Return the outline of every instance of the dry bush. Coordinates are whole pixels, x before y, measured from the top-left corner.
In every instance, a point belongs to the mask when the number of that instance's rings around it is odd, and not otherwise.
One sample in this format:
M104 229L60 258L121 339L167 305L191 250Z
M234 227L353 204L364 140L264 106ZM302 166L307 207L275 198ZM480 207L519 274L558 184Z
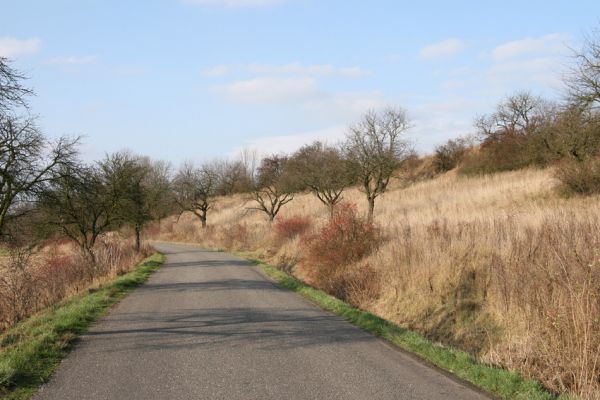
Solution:
M31 266L31 255L26 251L12 250L0 278L0 314L2 318L2 326L9 326L25 318L36 306L38 294L34 283L33 276L34 272Z
M307 232L311 227L311 222L309 218L304 216L295 215L290 217L278 217L273 225L273 230L275 237L275 241L281 243L288 240L291 240Z
M586 195L596 194L600 193L600 158L591 158L580 162L572 160L562 162L558 167L556 171L556 176L562 184L560 189L567 195L575 194Z
M449 140L444 144L436 147L433 162L436 172L444 172L449 171L457 167L461 163L469 145L466 139L460 138L455 140Z
M41 252L34 254L25 249L15 249L1 267L0 290L0 326L4 329L11 326L41 309L54 304L72 295L102 283L111 278L129 271L144 257L153 252L147 245L143 247L141 253L136 252L130 240L115 237L104 239L98 243L96 251L96 264L92 263L71 245L59 240L48 241Z
M368 264L363 265L358 265L353 268L348 268L344 271L338 271L339 275L330 278L330 283L332 287L332 291L336 297L343 299L352 305L359 308L366 308L380 297L382 286L380 272Z
M302 241L305 257L303 261L310 273L311 279L315 285L339 297L346 298L345 289L343 282L345 270L350 265L357 262L377 249L381 242L381 235L379 229L359 216L354 205L346 203L338 205L331 219L315 233L306 235Z
M227 249L234 250L249 250L249 231L246 224L233 224L223 228L222 234L222 238L221 242L223 247Z

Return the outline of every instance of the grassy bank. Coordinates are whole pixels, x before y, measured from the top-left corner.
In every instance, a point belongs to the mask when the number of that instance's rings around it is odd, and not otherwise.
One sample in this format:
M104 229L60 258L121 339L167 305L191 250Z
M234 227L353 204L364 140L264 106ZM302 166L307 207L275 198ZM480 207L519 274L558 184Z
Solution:
M460 351L431 342L421 335L398 326L368 312L362 311L320 290L314 288L301 282L290 275L274 267L251 258L251 253L236 253L257 264L263 272L281 286L297 293L315 303L322 308L343 317L353 324L382 338L442 369L450 372L482 389L503 399L544 400L556 399L554 395L544 389L539 382L523 378L518 372L506 370L479 362L466 352ZM571 397L564 395L557 399L567 400Z
M40 385L48 379L63 357L67 354L76 338L111 307L129 292L146 281L150 274L157 270L165 259L161 254L155 254L147 259L132 271L102 286L98 289L60 303L33 316L4 333L0 338L0 396L5 399L18 400L30 398Z

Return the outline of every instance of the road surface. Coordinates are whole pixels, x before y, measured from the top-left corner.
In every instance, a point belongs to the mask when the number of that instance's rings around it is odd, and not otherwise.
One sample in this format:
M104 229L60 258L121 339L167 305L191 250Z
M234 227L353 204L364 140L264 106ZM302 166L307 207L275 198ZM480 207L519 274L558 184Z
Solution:
M358 400L379 399L480 400L488 397L431 368L339 318L318 308L296 294L279 288L268 280L251 264L230 255L181 245L162 244L155 247L167 256L166 264L144 285L128 296L86 334L34 398L38 400L133 399L147 400L186 399L331 399Z

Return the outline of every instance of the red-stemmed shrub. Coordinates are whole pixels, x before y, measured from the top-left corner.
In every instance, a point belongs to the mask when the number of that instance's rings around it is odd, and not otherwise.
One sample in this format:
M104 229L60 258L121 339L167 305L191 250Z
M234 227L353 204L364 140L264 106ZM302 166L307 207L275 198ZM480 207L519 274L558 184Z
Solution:
M308 217L300 216L292 216L288 218L278 218L273 225L273 231L277 242L282 242L287 240L291 240L307 232L311 227L311 222Z
M303 237L302 244L305 253L304 264L311 282L317 286L338 297L347 298L350 290L350 282L354 280L349 275L348 266L359 261L370 254L378 248L382 238L379 230L374 224L370 223L364 218L358 215L355 205L351 204L340 204L336 208L331 219L315 233ZM352 286L357 286L356 282L352 282ZM369 280L377 281L372 276Z

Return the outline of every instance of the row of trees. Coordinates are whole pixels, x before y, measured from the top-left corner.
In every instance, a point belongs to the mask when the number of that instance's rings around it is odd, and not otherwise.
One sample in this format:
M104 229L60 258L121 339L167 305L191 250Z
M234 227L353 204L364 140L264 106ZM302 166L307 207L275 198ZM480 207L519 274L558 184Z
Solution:
M358 183L364 190L369 207L369 217L372 221L376 198L385 192L394 172L411 153L410 145L403 135L410 126L404 109L390 109L379 112L369 112L349 130L347 139L342 145L332 146L319 142L304 146L292 155L272 155L259 160L256 153L245 151L235 160L219 160L197 165L186 161L174 172L169 163L154 160L125 151L114 153L95 163L84 163L78 156L79 137L66 137L51 141L41 132L29 110L27 98L34 93L24 85L25 77L15 70L6 59L0 59L0 233L4 241L27 242L59 233L73 240L91 262L95 262L94 248L101 235L127 225L135 234L137 249L141 244L141 235L145 225L174 213L191 212L200 219L202 227L206 227L209 213L217 196L245 193L252 202L247 208L263 211L271 222L284 205L290 202L298 192L310 191L333 213L334 207L342 200L344 188Z
M436 149L435 164L438 171L445 171L462 164L461 171L468 173L484 173L516 169L532 165L545 166L560 162L562 167L592 163L600 156L600 116L598 108L600 104L600 37L592 37L586 41L582 50L575 54L575 64L565 78L566 91L563 102L551 101L524 91L506 97L498 104L492 113L477 118L475 122L476 136L480 143L478 152L468 151L474 141L462 138L451 140Z
M350 128L346 141L338 146L328 145L318 141L304 146L291 155L274 155L263 158L255 170L246 161L205 163L200 168L186 162L181 166L173 181L173 193L180 210L193 212L200 220L204 228L207 223L208 213L216 196L234 193L248 193L253 201L252 209L264 212L272 222L283 206L293 200L295 193L310 191L333 213L334 208L343 198L343 189L357 184L363 189L368 203L368 219L372 222L376 198L387 190L390 180L401 164L413 154L409 141L403 135L411 126L404 110L390 108L380 112L370 111L357 123Z

